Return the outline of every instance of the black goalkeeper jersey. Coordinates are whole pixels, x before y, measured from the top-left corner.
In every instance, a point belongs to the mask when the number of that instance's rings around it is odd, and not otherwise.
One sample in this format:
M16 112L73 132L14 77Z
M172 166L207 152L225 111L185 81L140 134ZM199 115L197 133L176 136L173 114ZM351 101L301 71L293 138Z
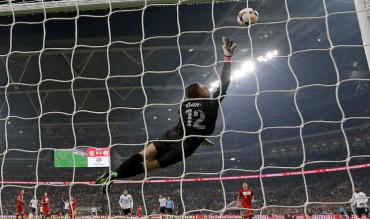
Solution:
M211 135L215 128L220 103L222 100L230 83L231 63L226 62L224 64L221 76L221 86L214 93L211 99L191 99L183 101L181 108L181 117L179 123L174 127L165 132L159 139L153 142L157 152L155 158L162 168L177 163L183 159L183 151L185 157L187 157L194 153L204 139L203 137L191 136L182 141L178 141L184 137L184 131L183 126L185 127L185 136L194 135ZM176 141L166 141L168 140L178 140Z
M185 129L185 135L210 135L215 129L216 122L220 103L222 101L230 83L231 67L231 63L225 62L223 68L221 75L221 85L213 94L212 99L194 99L186 100L182 103L181 112L182 117ZM182 131L181 117L178 126ZM217 98L221 95L220 100Z
M213 100L192 100L184 101L182 105L182 116L185 129L185 135L210 135L214 131L218 113L219 103L217 99ZM178 126L182 125L180 120Z

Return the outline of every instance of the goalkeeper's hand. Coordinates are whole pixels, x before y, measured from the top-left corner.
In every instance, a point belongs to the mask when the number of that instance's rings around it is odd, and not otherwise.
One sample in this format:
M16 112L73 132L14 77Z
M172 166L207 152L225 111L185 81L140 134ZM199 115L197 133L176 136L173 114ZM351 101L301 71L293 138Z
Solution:
M226 37L222 37L223 44L222 47L224 52L224 56L230 58L233 56L233 52L237 45L237 44L233 42L230 38Z
M202 145L207 146L214 146L212 145L216 144L207 138L204 138L203 143L202 141Z

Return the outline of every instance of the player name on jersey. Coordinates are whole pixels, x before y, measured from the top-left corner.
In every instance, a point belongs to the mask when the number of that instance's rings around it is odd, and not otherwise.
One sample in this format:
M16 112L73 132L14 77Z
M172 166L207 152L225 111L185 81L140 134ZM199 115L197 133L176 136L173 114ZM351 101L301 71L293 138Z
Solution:
M193 107L200 107L201 105L201 103L197 102L190 102L185 105L186 108Z

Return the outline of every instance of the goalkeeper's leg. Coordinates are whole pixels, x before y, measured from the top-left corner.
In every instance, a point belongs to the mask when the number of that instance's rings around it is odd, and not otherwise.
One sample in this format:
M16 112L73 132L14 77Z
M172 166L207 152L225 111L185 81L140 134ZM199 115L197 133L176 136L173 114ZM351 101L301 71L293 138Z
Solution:
M145 163L147 170L155 169L160 167L159 165L155 165L155 157L158 155L156 147L153 143L150 143L141 151L139 153L132 156L120 165L116 171L117 175L116 178L119 179L123 179L132 177L140 174L144 172L144 163ZM143 162L145 157L146 162Z
M197 148L204 140L204 138L189 138L183 142L161 142L151 143L140 152L132 156L120 165L116 172L109 173L105 173L96 180L96 184L104 184L103 189L104 194L109 189L112 184L112 180L129 178L140 174L145 171L144 166L145 164L146 169L149 170L160 168L164 168L174 164L183 160L183 148L185 153L185 157L187 157L194 153Z
M112 180L129 178L140 174L144 172L144 166L143 161L145 156L146 161L145 163L148 170L158 168L160 167L158 163L154 158L157 154L156 146L151 142L146 148L139 153L132 156L128 159L122 163L116 171L111 173L107 172L96 179L96 184L105 184L103 187L103 192L106 192L108 185L108 191L112 184Z
M155 144L151 143L143 150L137 154L131 157L123 163L119 167L116 172L116 178L121 179L128 178L140 174L144 172L144 163L147 170L167 167L177 163L183 160L182 142L156 142ZM184 147L185 157L187 157L194 153L197 148L204 139L202 138L197 139L190 141L184 141Z
M181 142L170 142L156 141L158 142L148 144L141 152L132 156L120 165L118 169L114 172L110 173L106 173L99 177L96 181L97 184L106 184L111 185L111 180L118 179L123 179L135 176L140 174L144 172L144 163L148 171L149 170L154 169L161 167L165 167L173 163L178 162L178 160L171 159L174 155L178 155L179 149L181 152ZM175 127L167 131L166 131L160 139L165 140L180 140L183 136L182 132L180 132L178 128ZM173 151L176 150L177 152L171 155L169 151ZM168 158L172 160L171 162L167 162ZM163 163L157 158L160 157Z

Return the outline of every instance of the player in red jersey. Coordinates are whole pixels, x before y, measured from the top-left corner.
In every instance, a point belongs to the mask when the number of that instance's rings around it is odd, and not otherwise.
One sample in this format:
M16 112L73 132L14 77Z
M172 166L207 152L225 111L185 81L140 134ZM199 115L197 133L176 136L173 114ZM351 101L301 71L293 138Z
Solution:
M238 195L237 200L238 205L240 206L240 200L242 205L242 206L245 210L246 211L244 216L242 217L245 218L251 219L253 216L253 203L254 195L252 190L248 185L247 183L243 183L243 188L239 191Z
M49 206L49 199L47 193L45 192L41 200L42 210L43 213L41 218L44 219L45 219L51 216L51 214L50 216L51 210Z
M16 207L17 208L16 219L20 218L19 217L19 215L21 215L21 219L25 218L24 217L24 190L21 190L17 198L17 202Z
M73 219L75 219L77 214L77 203L75 198L73 197L71 197L70 205L68 211L69 216Z
M137 217L141 218L142 216L142 207L139 205L137 209Z

